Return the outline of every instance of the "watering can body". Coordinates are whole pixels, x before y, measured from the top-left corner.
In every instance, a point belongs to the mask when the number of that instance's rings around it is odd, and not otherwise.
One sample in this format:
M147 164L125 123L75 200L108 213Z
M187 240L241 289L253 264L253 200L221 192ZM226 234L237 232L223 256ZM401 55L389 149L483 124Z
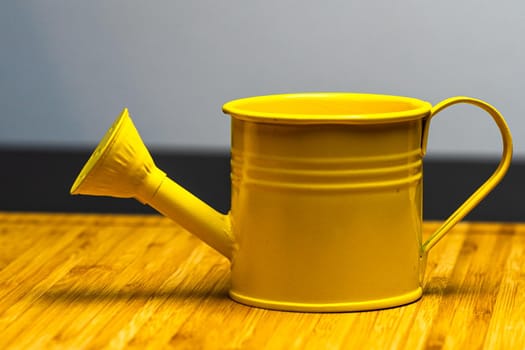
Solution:
M228 258L231 262L231 298L245 304L281 310L302 311L356 311L398 306L417 300L422 294L422 280L427 253L444 234L470 210L501 180L510 162L511 152L510 133L499 113L482 101L466 98L452 99L433 107L427 102L405 97L338 93L317 93L261 96L232 101L223 106L223 111L232 117L231 165L232 173L231 211L225 215L218 213L171 180L155 166L125 110L101 143L73 185L72 193L134 197L172 218ZM423 163L430 118L445 107L460 102L472 103L488 111L501 129L504 148L502 161L492 177L459 208L427 242L421 240ZM128 184L127 188L115 190L117 178L119 182Z
M238 248L232 260L232 284L230 293L234 299L245 303L281 309L333 311L376 308L409 302L421 297L420 273L422 160L421 143L423 119L387 124L360 125L346 124L324 124L310 125L258 123L233 117L232 122L232 189L231 226Z

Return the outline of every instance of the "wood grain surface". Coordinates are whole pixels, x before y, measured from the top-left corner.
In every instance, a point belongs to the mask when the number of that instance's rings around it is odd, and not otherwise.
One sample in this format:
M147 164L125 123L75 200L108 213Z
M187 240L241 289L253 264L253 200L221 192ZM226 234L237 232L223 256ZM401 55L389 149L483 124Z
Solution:
M403 307L371 312L326 314L280 312L248 307L228 299L229 262L167 219L160 216L25 214L0 212L0 349L119 349L126 348L149 349L165 348L184 349L412 349L525 349L525 224L461 223L429 255L423 299ZM437 227L438 223L425 223L424 230L426 235Z

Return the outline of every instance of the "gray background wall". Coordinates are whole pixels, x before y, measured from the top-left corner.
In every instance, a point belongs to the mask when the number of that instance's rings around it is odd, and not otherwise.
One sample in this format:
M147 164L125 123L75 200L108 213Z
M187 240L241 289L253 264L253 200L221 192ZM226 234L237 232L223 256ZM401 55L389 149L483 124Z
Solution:
M259 94L302 91L351 91L409 95L435 103L449 96L466 95L485 99L500 109L513 131L517 157L525 157L525 42L525 5L517 0L487 1L289 1L277 0L255 1L81 1L13 1L0 4L0 146L90 147L96 144L123 106L129 107L135 122L147 144L154 148L184 148L226 151L229 144L229 123L220 110L222 104L230 99ZM452 108L434 121L429 146L431 156L498 157L500 143L498 133L488 116L470 106Z

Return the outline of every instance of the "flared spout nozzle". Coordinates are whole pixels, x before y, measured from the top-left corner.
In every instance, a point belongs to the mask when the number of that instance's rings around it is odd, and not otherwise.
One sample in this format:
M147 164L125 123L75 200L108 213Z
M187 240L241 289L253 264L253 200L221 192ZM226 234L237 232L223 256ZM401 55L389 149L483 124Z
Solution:
M231 235L229 217L218 212L167 177L165 173L156 166L149 152L145 146L130 117L128 110L124 109L103 138L81 171L71 188L70 194L78 194L127 198L135 198L144 204L149 205L164 215L170 218L195 235L229 259L231 260L235 244Z
M107 132L83 168L70 189L70 194L80 194L126 198L136 197L143 203L147 203L150 198L157 190L166 174L161 171L156 167L152 158L139 135L130 117L126 107Z

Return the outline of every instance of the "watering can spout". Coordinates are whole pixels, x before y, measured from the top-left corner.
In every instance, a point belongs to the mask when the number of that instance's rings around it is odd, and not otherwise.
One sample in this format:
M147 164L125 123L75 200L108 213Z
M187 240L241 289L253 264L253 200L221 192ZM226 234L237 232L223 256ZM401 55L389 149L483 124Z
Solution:
M226 257L231 260L235 245L230 228L230 217L218 212L173 181L161 170L157 167L134 126L127 109L124 109L121 114L115 121L93 153L78 176L70 190L70 194L78 194L127 198L135 198L144 204L148 204L162 214L172 219Z

